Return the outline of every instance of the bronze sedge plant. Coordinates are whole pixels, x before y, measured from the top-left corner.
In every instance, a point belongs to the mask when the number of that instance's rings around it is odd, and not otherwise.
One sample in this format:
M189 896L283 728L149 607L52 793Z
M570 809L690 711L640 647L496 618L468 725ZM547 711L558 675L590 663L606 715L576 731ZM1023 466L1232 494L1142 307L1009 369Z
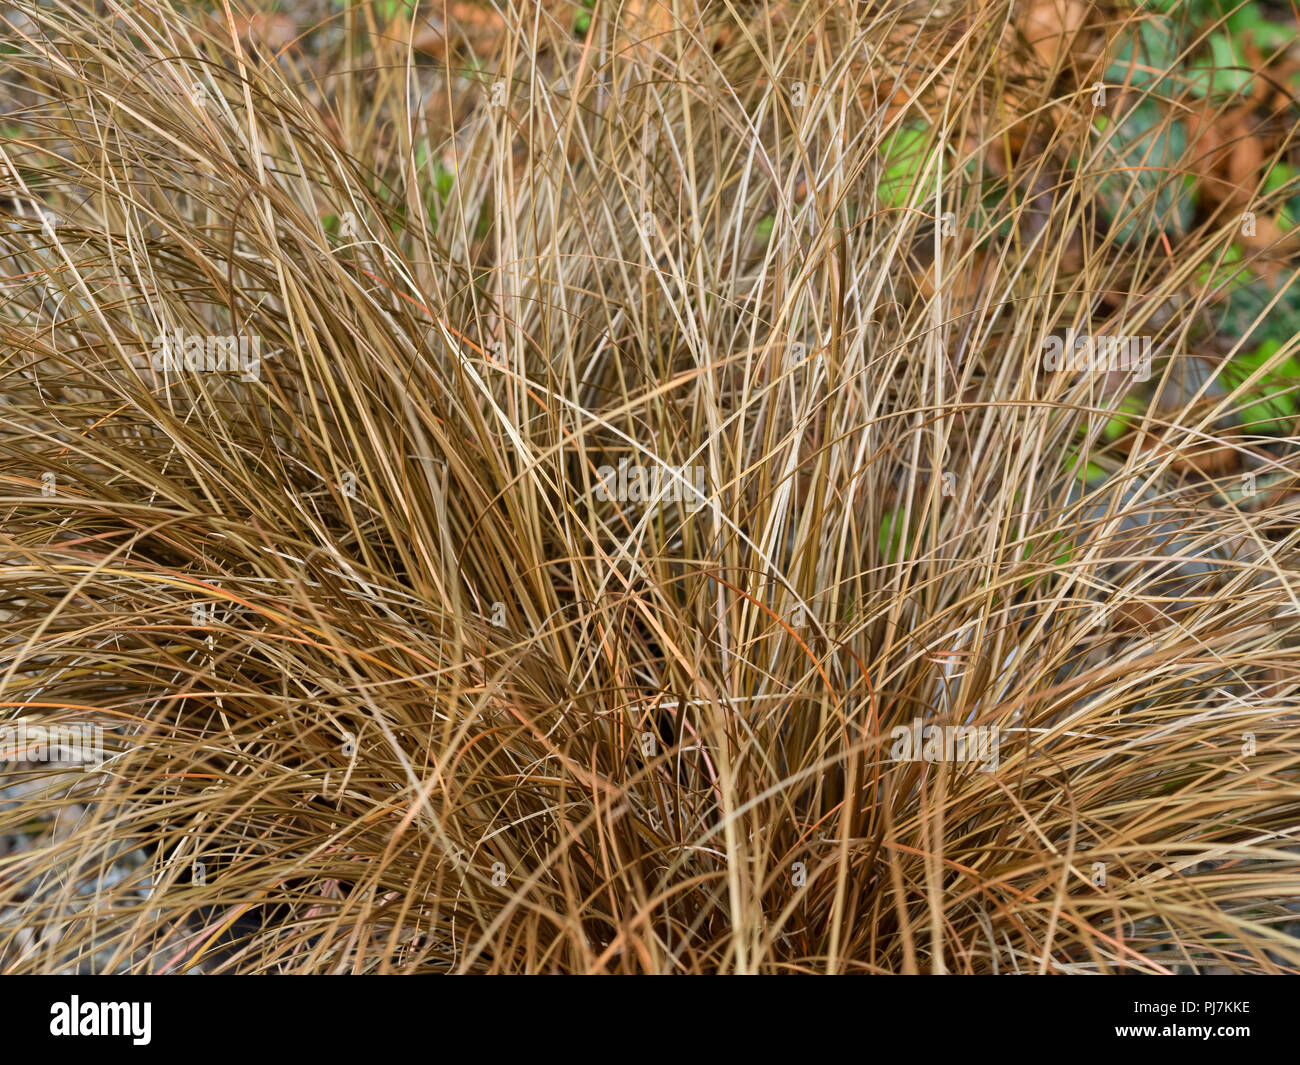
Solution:
M0 321L0 706L7 726L95 721L107 730L104 761L88 770L15 758L6 765L0 823L0 963L6 972L1045 972L1294 971L1300 954L1285 925L1300 889L1293 442L1221 427L1247 394L1198 386L1172 405L1143 399L1128 451L1103 438L1129 377L1042 371L1042 338L1071 328L1154 334L1161 380L1177 376L1213 294L1193 268L1224 253L1236 218L1208 217L1173 239L1126 243L1096 218L1106 162L1087 93L1035 67L1008 5L596 5L582 37L564 4L510 4L499 54L434 66L413 52L410 26L353 6L313 30L333 47L271 55L239 37L234 9L135 3L25 5L8 25ZM702 470L707 501L600 498L600 470ZM900 737L934 725L997 730L997 758L983 763L899 756ZM1222 446L1268 467L1269 491L1230 499L1182 460ZM258 337L261 362L242 374L212 362L212 337ZM907 128L921 163L900 173L890 147ZM1013 134L1028 147L992 173L988 159ZM45 204L57 226L16 204Z

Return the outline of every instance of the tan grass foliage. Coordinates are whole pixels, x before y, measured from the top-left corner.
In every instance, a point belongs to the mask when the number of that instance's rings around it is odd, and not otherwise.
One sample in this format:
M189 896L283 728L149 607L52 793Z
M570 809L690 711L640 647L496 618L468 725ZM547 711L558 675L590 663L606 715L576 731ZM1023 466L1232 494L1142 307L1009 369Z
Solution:
M0 858L0 963L6 971L477 972L1165 972L1184 966L1276 973L1300 962L1284 924L1300 892L1294 454L1224 420L1245 401L1230 388L1143 407L1126 449L1101 437L1127 382L1040 369L1043 336L1071 329L1153 335L1165 380L1197 354L1208 293L1194 272L1229 244L1238 219L1225 210L1183 234L1134 245L1092 223L1103 168L1089 88L1120 14L1059 4L1066 52L1042 40L1053 18L1007 4L596 4L587 33L573 33L574 5L511 3L497 52L436 65L410 45L423 24L348 5L272 55L232 7L55 0L0 25L10 106L0 168L10 208L0 219L0 716L14 722L97 721L108 729L107 761L93 770L10 762L0 833L25 841ZM894 729L915 721L999 729L998 764L893 759ZM156 337L259 336L263 362L246 375L156 370ZM707 502L600 499L600 470L620 464L703 471ZM934 154L933 176L900 201L881 194L888 137L919 120ZM1192 460L1219 447L1239 460L1217 483ZM1269 492L1240 501L1228 489L1257 468ZM57 227L17 208L35 202L57 213Z

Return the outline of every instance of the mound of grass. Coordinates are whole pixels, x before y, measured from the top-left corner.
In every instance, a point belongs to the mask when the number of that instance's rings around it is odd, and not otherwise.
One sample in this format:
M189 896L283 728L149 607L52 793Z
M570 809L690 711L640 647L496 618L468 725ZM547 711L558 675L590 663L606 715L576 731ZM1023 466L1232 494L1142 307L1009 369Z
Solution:
M1175 104L1195 99L1169 53L1147 55L1128 110L1099 134L1087 96L1148 13L1110 7L1081 26L1070 72L1050 79L1006 30L1020 14L996 0L979 15L924 5L592 5L507 5L496 52L413 59L402 5L352 5L277 56L230 35L238 24L152 0L117 9L17 3L40 33L0 32L12 134L0 146L0 495L0 721L10 727L100 726L103 762L76 773L12 747L0 836L16 841L0 872L0 966L6 971L785 973L1293 971L1300 961L1286 908L1297 878L1300 622L1295 613L1295 441L1221 429L1219 414L1263 402L1278 427L1295 408L1226 374L1217 410L1165 404L1158 443L1132 444L1150 402L1130 370L1045 368L1043 339L1078 331L1155 336L1161 371L1214 336L1215 290L1192 275L1225 247L1222 219L1185 214L1182 180L1197 167ZM982 728L980 759L907 748L915 728ZM1223 506L1215 477L1244 496L1253 470L1270 474L1249 506ZM1295 132L1281 114L1266 159L1295 159ZM1290 351L1300 321L1265 314ZM1240 293L1263 283L1252 247ZM935 225L936 197L957 225Z

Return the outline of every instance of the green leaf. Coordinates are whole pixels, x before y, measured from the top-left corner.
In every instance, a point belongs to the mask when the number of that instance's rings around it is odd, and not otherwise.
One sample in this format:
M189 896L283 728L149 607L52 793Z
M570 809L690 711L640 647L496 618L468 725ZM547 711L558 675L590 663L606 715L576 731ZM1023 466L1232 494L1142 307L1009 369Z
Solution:
M1284 233L1295 228L1300 217L1300 182L1297 182L1297 169L1289 164L1280 162L1272 167L1265 180L1263 191L1266 195L1275 193L1294 185L1293 193L1278 210L1276 217L1277 224Z
M1119 47L1106 72L1106 82L1117 85L1127 84L1136 89L1166 95L1171 88L1170 68L1174 63L1181 47L1182 32L1173 19L1166 16L1152 16L1134 25L1130 24L1118 40Z
M1261 48L1271 51L1286 45L1294 38L1294 30L1265 18L1259 4L1251 2L1244 5L1226 19L1226 25L1232 34L1246 36L1252 39Z
M1213 261L1204 262L1196 272L1197 283L1202 289L1211 290L1224 289L1230 291L1248 283L1250 277L1249 272L1240 265L1243 258L1242 245L1234 244L1227 249L1217 270Z
M434 188L439 198L440 202L445 203L450 196L455 180L454 172L439 160L434 166Z
M594 0L582 0L582 8L575 17L573 27L575 34L579 37L585 37L590 28L592 21L592 16L591 12L594 7Z
M905 556L903 518L899 509L894 508L884 512L879 538L879 549L886 562L894 562Z
M1296 168L1284 162L1278 162L1270 170L1264 182L1263 191L1268 194L1277 191L1296 181L1297 175Z
M1163 114L1154 101L1147 99L1114 121L1114 127L1101 147L1100 164L1103 171L1097 186L1098 203L1106 217L1118 225L1117 238L1126 242L1151 236L1160 229L1182 233L1192 221L1193 205L1187 176L1176 171L1188 146L1184 124Z
M1064 453L1067 464L1078 471L1078 476L1081 481L1096 480L1104 480L1107 475L1105 470L1100 466L1090 461L1081 464L1081 457L1078 450L1073 447L1067 447ZM1082 469L1078 468L1082 465Z
M1271 302L1278 293L1274 284L1265 278L1257 278L1247 283L1233 287L1216 327L1220 333L1248 343L1258 344L1270 339L1285 341L1300 331L1300 284L1286 285L1276 303Z
M1277 395L1281 391L1300 387L1300 362L1294 354L1261 379L1254 387L1258 401L1247 406L1241 412L1243 427L1253 433L1284 433L1289 431L1298 412L1295 391ZM1254 352L1237 354L1224 369L1222 375L1225 381L1236 388L1251 374L1267 363L1282 346L1281 341L1268 338Z
M1235 96L1243 92L1254 77L1254 73L1238 53L1230 37L1224 33L1215 33L1208 38L1209 56L1192 61L1189 65L1188 89L1195 95L1222 98Z
M884 162L883 173L878 191L881 200L894 209L905 208L911 204L915 190L932 176L938 177L939 146L931 144L930 128L920 123L908 123L886 139L881 151Z
M1146 412L1146 405L1134 396L1124 397L1116 409L1115 416L1109 419L1102 432L1103 439L1112 444L1128 431L1139 426Z

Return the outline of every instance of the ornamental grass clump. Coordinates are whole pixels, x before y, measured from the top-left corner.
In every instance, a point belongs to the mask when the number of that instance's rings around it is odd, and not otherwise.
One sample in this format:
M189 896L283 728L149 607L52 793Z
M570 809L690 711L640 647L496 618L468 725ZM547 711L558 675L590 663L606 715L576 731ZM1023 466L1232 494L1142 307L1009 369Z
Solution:
M1206 86L1219 14L1195 5L1044 3L563 3L308 6L284 33L230 4L19 2L0 24L0 724L101 728L91 761L11 743L0 776L0 968L7 972L1122 973L1296 971L1300 877L1300 619L1293 332L1264 339L1298 290L1287 182L1266 189L1273 166L1300 164L1285 45L1253 44L1255 76ZM1144 354L1144 361L1044 363L1066 337ZM1232 331L1223 326L1234 275L1264 300ZM1132 59L1168 23L1160 56Z

